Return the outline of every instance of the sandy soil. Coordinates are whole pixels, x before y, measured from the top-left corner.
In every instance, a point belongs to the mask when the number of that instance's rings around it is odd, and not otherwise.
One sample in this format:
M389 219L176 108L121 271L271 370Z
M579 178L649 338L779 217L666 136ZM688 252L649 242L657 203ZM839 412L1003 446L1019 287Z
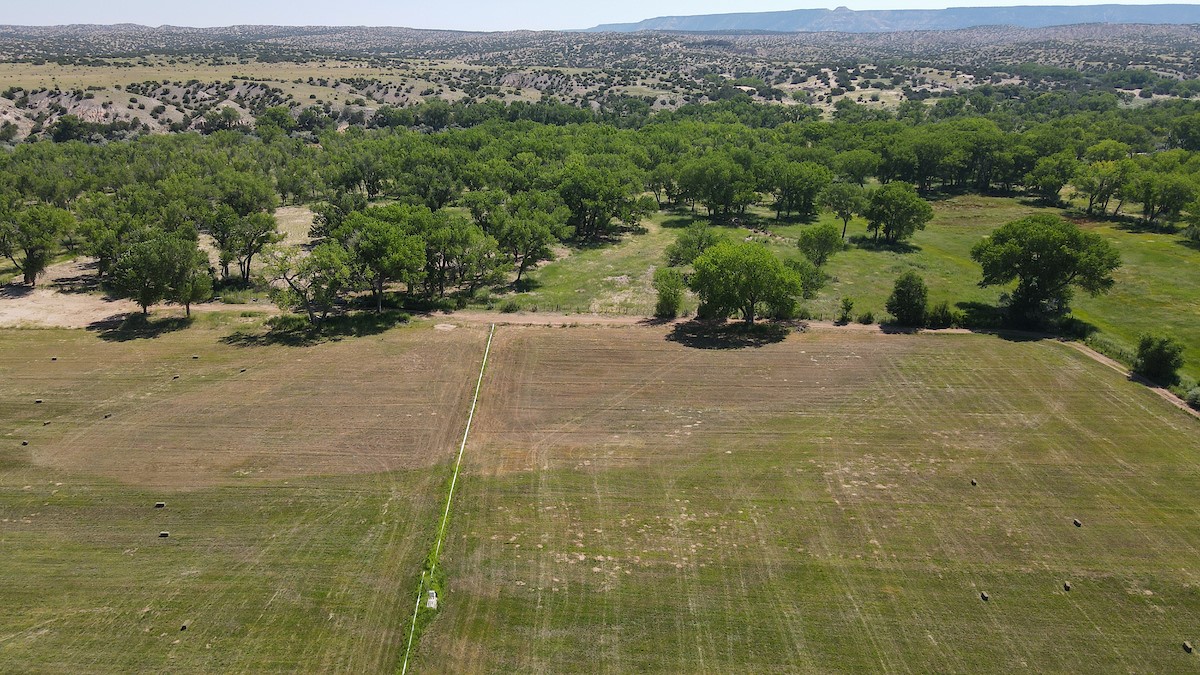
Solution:
M129 300L108 298L98 292L94 262L88 259L78 259L52 265L39 280L36 287L31 288L17 281L0 286L0 327L36 327L85 328L96 324L119 320L129 313L141 311L137 304ZM192 306L192 312L229 310L232 306L219 303L205 303ZM161 305L157 312L152 308L152 313L171 313L183 315L182 308Z

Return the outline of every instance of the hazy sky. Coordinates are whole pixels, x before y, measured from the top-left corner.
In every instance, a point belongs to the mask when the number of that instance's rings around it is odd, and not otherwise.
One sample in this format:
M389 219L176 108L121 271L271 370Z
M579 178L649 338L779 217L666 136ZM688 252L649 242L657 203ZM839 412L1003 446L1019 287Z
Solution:
M577 0L523 0L506 2L495 0L203 0L180 2L176 0L1 0L0 24L43 25L78 23L138 23L147 25L220 26L236 24L397 26L470 30L551 29L586 28L600 23L631 22L658 16L782 10L806 8L831 8L841 3L853 9L896 9L1027 4L1096 4L1113 1L1134 4L1140 0L959 0L875 0L819 2L807 0L611 0L591 3Z

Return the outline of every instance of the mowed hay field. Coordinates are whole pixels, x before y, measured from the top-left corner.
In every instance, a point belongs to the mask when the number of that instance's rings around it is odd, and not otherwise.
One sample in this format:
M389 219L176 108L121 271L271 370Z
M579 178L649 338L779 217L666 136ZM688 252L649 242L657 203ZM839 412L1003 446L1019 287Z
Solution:
M450 460L454 458L486 338L484 329L466 326L447 333L423 322L372 336L302 347L248 345L221 328L198 326L148 339L121 341L118 335L76 330L0 330L0 569L0 672L390 672L401 657L417 577L435 527Z
M505 328L498 329L466 457L443 561L448 581L440 612L418 646L417 670L431 672L665 671L670 672L1191 672L1200 665L1181 645L1200 642L1200 421L1069 346L1052 341L1010 341L986 335L886 335L848 328L816 330L761 347L732 350L698 348L669 339L670 328Z

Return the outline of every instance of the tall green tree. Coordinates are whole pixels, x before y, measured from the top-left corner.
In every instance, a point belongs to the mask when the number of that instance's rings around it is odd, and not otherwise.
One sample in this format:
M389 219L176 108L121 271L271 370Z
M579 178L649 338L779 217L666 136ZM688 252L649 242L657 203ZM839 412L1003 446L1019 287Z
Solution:
M117 260L110 276L110 286L119 296L129 298L138 303L145 315L149 307L165 300L182 305L189 317L191 304L206 299L211 293L211 280L208 274L208 258L198 247L195 241L160 232L151 238L130 245Z
M909 238L918 230L924 230L926 223L933 218L932 206L918 195L912 184L900 181L894 181L871 192L864 214L868 221L868 229L875 234L877 240L881 233L886 241L893 243Z
M835 253L843 249L844 243L840 232L835 224L829 222L808 227L801 231L797 238L797 244L802 253L816 266L822 266Z
M843 223L841 234L842 239L845 239L849 221L856 215L865 212L867 201L864 190L859 186L851 183L837 182L829 185L823 192L821 196L821 203L838 217Z
M529 192L514 196L495 230L495 237L500 250L510 258L517 272L516 281L520 282L525 272L534 264L553 258L551 246L570 237L573 231L567 223L570 213L552 194Z
M382 301L386 286L393 282L412 284L419 280L424 270L425 258L425 243L420 237L408 233L401 224L378 219L356 212L346 219L338 234L338 239L344 242L357 266L358 271L363 275L375 299L377 313L382 313Z
M897 323L902 326L917 327L924 325L926 315L928 291L923 279L915 271L907 271L897 278L892 292L885 304L885 309L895 317Z
M55 253L61 247L63 237L73 226L75 221L71 213L63 209L45 204L37 204L30 206L0 206L0 253L9 258L22 274L24 282L32 287L49 264Z
M299 247L281 246L269 247L264 253L264 275L266 279L276 285L273 294L276 303L284 310L304 310L310 324L318 326L323 323L344 293L353 290L354 273L352 256L339 242L329 241L318 245L309 253L304 253Z
M747 242L732 243L723 242L708 249L694 261L694 270L688 285L699 297L707 315L725 317L739 313L746 325L752 325L763 307L769 310L792 306L796 297L803 293L802 283L798 274L781 263L770 250L759 244Z
M1026 185L1032 190L1045 202L1049 204L1058 204L1063 187L1070 183L1079 169L1080 163L1069 149L1056 154L1039 159L1032 170L1025 178Z
M1011 296L1010 317L1020 323L1037 324L1049 313L1067 311L1072 288L1077 287L1093 295L1105 293L1114 285L1113 273L1121 264L1119 253L1105 238L1093 232L1086 232L1054 215L1040 214L1006 223L972 248L971 257L982 266L983 275L981 286L1004 285L1016 281L1017 285Z

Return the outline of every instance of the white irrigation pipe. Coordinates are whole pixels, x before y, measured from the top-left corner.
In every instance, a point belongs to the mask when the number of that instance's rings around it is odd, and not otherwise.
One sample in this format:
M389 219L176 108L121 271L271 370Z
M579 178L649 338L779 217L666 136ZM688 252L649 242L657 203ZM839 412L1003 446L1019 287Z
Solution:
M454 492L459 474L465 448L471 428L481 388L483 376L485 371L495 330L495 324L492 324L476 386L473 400L463 437L458 454L450 488L445 507L436 545L433 566L430 572L430 577L435 572L438 563Z
M413 640L415 633L415 627L421 599L421 593L424 589L424 584L425 572L422 570L422 575L418 590L417 598L413 614L409 638L402 669L402 675L406 673L412 646Z
M464 454L466 444L468 440L481 389L482 381L485 372L496 327L493 322L490 330L485 352L479 373L472 403L462 441L460 445L452 478L450 489L448 494L436 544L432 567L428 576L432 576L438 564L452 501ZM423 570L417 596L417 603L414 611L411 629L402 669L401 675L406 675L415 631L417 616L421 599L421 593L424 589L425 572Z

